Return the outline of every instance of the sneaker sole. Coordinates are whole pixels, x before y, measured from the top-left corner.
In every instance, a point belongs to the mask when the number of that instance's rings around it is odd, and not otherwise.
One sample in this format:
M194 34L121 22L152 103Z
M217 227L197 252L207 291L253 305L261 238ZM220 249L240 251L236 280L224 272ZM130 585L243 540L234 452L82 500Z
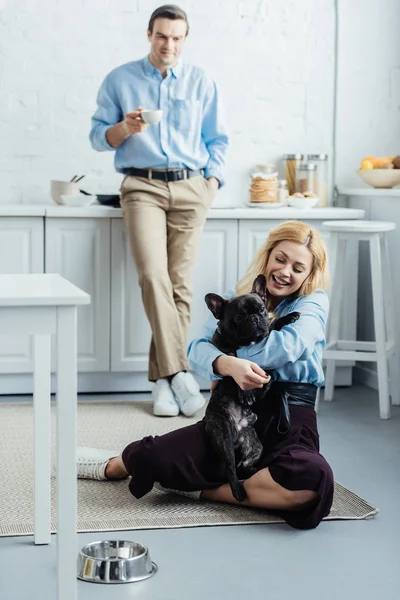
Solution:
M191 417L205 406L205 401L204 397L201 401L198 397L194 399L190 399L185 402L181 408L181 411L185 417Z
M153 408L153 415L159 417L175 417L179 415L179 409L177 406L176 410L174 409L173 413L172 410L170 411L157 410L156 408Z

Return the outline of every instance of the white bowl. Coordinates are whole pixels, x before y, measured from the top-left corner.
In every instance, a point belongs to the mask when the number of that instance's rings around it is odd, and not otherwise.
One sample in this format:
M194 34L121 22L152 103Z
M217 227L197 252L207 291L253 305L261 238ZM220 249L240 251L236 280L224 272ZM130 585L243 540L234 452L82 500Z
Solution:
M360 169L355 172L367 183L367 184L375 188L384 188L389 189L394 187L400 184L400 169Z
M58 204L67 205L65 206L83 207L87 206L97 201L96 196L80 194L62 194L61 197L62 202L58 202Z
M158 109L156 110L147 110L147 109L141 111L141 117L144 122L148 124L155 124L159 123L162 117L162 113L163 111Z
M54 202L58 204L64 204L62 200L62 195L79 195L79 183L61 181L55 180L51 180L51 196Z
M296 208L303 209L309 209L317 205L319 201L319 197L289 197L288 200L288 205Z

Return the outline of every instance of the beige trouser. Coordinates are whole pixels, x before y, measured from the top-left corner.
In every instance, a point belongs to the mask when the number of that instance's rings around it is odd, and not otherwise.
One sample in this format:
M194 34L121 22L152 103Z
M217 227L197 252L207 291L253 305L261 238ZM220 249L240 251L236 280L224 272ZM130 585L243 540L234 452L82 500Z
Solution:
M148 379L152 381L169 376L188 368L186 356L187 335L190 319L190 307L192 298L191 275L201 234L209 207L214 197L212 185L201 175L181 181L167 183L163 181L132 176L127 176L123 181L121 187L121 206L141 289L144 308L152 330L152 338L150 347Z

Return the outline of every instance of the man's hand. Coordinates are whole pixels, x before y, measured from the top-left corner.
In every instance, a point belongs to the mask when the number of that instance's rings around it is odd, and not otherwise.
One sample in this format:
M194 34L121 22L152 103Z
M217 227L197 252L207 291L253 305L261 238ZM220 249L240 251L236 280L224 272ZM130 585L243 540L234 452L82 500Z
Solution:
M211 187L212 187L214 192L216 192L218 189L219 185L219 181L215 177L212 177L208 178L208 180L210 183Z
M138 107L135 111L126 114L125 118L108 129L106 133L106 141L114 148L118 148L127 139L132 135L145 131L149 125L142 121L141 117L142 107Z
M265 373L265 371L255 363L248 360L226 355L220 355L214 362L214 371L224 376L231 376L236 382L242 390L249 390L261 388L270 381L271 377Z
M135 135L136 133L140 133L144 131L148 128L148 124L147 124L142 120L141 115L143 108L139 106L136 110L125 115L125 122L129 131L131 135Z

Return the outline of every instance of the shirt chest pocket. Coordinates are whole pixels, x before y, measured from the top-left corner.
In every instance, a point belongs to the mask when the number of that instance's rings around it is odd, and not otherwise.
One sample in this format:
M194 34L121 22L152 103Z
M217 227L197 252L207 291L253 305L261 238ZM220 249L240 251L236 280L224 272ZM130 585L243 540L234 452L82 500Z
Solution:
M193 131L200 126L201 106L200 101L193 99L184 99L174 98L172 105L172 123L175 128L180 131L185 132Z

